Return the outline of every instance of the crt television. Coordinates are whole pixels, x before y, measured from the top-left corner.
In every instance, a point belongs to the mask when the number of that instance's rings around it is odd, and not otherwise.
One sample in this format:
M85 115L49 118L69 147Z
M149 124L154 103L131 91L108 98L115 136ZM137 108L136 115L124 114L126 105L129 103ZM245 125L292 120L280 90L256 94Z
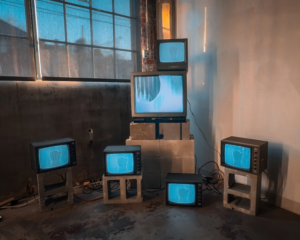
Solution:
M131 73L131 98L132 116L135 122L166 122L170 121L177 122L185 122L187 113L187 73L184 71L177 72L177 71L166 72L147 72Z
M161 71L162 70L182 70L187 71L188 67L188 39L169 39L167 40L157 40L157 70Z
M183 205L201 207L202 205L202 176L198 174L193 174L173 173L168 173L166 180L166 205Z
M77 165L76 154L76 148L75 141L70 138L63 138L65 139L52 140L48 141L36 142L31 143L30 146L32 165L33 170L37 173L41 173L46 172L57 169L69 167Z
M231 168L254 174L259 174L264 171L267 167L268 149L268 142L266 141L256 140L244 138L236 137L233 136L228 138L221 140L221 165L225 167Z
M141 146L139 145L135 145L129 146L124 145L120 146L107 146L104 151L104 172L105 176L110 176L131 175L141 175L142 166L141 165Z

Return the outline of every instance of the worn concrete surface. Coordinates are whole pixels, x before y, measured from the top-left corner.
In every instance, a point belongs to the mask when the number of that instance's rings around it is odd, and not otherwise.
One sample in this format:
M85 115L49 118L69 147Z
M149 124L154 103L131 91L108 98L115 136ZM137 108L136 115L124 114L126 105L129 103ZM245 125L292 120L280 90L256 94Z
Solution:
M261 212L255 217L251 216L222 207L222 196L207 192L203 192L203 201L204 207L200 208L188 207L177 207L165 206L164 192L159 196L155 193L144 197L144 202L134 204L104 205L102 200L89 203L83 203L76 199L73 206L50 212L39 213L38 204L34 203L24 208L16 210L1 210L0 214L4 217L0 225L0 240L64 240L127 239L138 240L142 239L169 240L197 239L212 240L266 240L299 239L300 233L300 216L266 203L262 203ZM79 195L85 198L95 196Z
M41 141L69 137L75 139L77 151L77 166L72 168L73 181L82 181L91 176L101 177L103 173L102 166L103 150L108 145L124 145L129 135L129 126L131 119L130 94L130 83L97 83L75 82L0 82L0 200L9 198L19 191L26 191L26 184L32 180L32 184L36 186L36 176L31 166L29 143L33 141ZM89 129L93 129L93 135L89 134Z

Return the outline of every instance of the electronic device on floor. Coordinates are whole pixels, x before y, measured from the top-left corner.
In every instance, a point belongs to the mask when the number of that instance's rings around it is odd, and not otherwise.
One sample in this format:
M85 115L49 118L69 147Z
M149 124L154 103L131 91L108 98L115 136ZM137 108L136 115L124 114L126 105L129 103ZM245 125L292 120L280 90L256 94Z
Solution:
M263 141L244 138L236 137L233 136L228 138L221 140L221 165L228 168L231 168L247 172L254 174L259 174L264 171L267 167L268 151L268 141Z
M104 151L104 176L111 176L132 175L142 175L141 152L141 145L135 145L129 146L123 145L121 146L107 146Z
M193 174L173 173L168 173L166 180L166 205L180 205L191 206L202 207L202 176L198 174Z
M176 71L171 71L167 72L147 72L131 73L131 95L132 117L134 118L134 122L185 122L187 113L187 73L183 71L180 72Z
M38 142L34 142L30 144L30 148L32 164L32 169L37 173L41 173L59 169L64 168L71 167L77 165L76 154L76 147L75 140L68 138L54 140Z
M188 39L166 39L162 40L157 40L157 47L156 45L157 53L157 69L158 71L165 70L182 70L187 71L188 67Z

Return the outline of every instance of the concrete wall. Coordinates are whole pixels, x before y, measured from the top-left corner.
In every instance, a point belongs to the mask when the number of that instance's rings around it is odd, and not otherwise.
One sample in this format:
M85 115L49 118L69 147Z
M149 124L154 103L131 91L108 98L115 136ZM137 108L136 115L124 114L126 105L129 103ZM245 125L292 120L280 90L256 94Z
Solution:
M73 182L82 181L91 176L101 177L103 173L102 164L103 149L108 145L119 144L124 144L129 135L129 124L131 120L130 93L130 83L100 83L56 82L0 82L0 87L0 201L18 192L22 195L26 188L26 184L32 180L34 186L36 182L36 176L31 168L29 145L30 142L68 137L76 139L78 165L73 168ZM89 129L93 129L93 144L90 143Z
M296 0L177 0L177 31L178 37L189 37L189 59L190 63L188 76L189 90L188 96L200 126L207 137L209 143L220 150L220 140L232 135L269 141L268 173L271 180L271 188L268 201L300 215L300 123L300 70L299 66L300 58L300 1ZM198 161L198 166L213 158L220 162L218 154L214 154L212 150L207 146L189 114L191 121L191 130L195 137ZM205 6L207 10L206 32L207 46L206 52L203 52L203 42L205 38ZM263 176L263 189L267 188L267 178Z

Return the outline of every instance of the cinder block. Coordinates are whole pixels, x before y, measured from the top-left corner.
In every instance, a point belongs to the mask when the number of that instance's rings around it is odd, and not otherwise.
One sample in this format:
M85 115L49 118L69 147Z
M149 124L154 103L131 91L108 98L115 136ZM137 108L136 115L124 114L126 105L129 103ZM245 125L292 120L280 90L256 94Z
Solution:
M195 171L195 158L194 156L192 157L183 157L181 162L182 166L182 173L193 173L194 175Z
M160 140L160 156L167 157L181 157L179 158L186 157L193 157L195 153L194 142L193 138L192 140Z
M103 196L104 204L113 204L126 203L130 203L143 202L142 191L142 175L134 176L104 176L104 174L102 178L103 180ZM118 197L112 198L110 196L111 194L110 189L108 185L110 180L111 181L116 181L116 180L120 182L120 194ZM134 196L130 196L130 198L127 194L127 185L126 181L129 180L136 180L137 182L137 188L136 195Z
M163 137L164 140L179 140L181 139L181 135L180 128L181 123L160 123L159 126L159 133L164 136Z
M261 186L261 174L257 175L248 173L241 171L233 169L225 168L224 179L224 184L223 203L224 207L248 214L253 216L257 214L258 209L260 200ZM234 175L241 175L247 177L251 179L251 186L243 184L237 183L235 181Z
M156 138L156 136L155 123L133 123L133 121L130 125L130 139L133 140L155 140Z
M126 145L141 145L141 149L142 159L145 157L159 157L160 155L159 144L159 140L133 140L127 139L126 141Z
M72 176L72 168L71 167L43 173L37 174L37 178L39 194L39 201L40 211L43 212L56 209L61 208L65 206L72 205L74 202L73 195L74 189L73 191ZM52 184L50 185L45 185L45 178L50 174L59 174L67 176L65 182ZM62 193L68 193L63 197L57 198L53 198L50 204L47 203L48 196L53 195L51 196L57 195Z
M150 157L146 156L142 158L142 163L143 169L144 169L148 172L160 172L161 170L160 161L160 157Z
M181 123L182 138L180 139L185 140L190 140L190 120L188 119L187 118L186 123Z

